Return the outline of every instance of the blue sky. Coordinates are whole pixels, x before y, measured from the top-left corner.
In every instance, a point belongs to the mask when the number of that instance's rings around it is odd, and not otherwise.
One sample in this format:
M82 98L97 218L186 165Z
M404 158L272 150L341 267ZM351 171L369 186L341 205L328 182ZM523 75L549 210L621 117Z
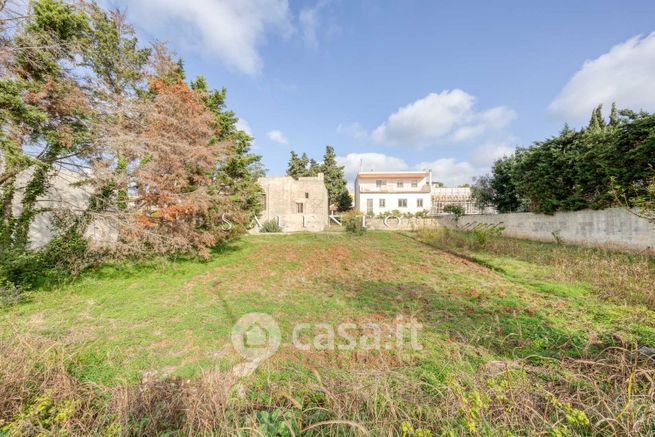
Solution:
M492 160L515 148L557 133L565 121L576 127L587 121L591 107L616 101L621 106L655 112L655 1L491 1L253 0L113 0L104 3L124 8L143 40L165 40L185 61L188 77L204 74L211 86L228 88L228 104L249 128L270 175L284 174L290 149L321 159L325 144L333 144L350 178L360 167L365 170L433 169L435 179L454 185L469 182L473 176L487 172Z

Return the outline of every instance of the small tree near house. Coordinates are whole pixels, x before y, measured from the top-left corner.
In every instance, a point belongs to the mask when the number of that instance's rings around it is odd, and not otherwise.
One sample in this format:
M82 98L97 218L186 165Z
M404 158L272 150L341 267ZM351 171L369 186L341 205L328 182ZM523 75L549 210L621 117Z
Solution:
M457 221L461 216L465 215L465 210L463 206L459 204L448 204L444 206L443 211L447 213L453 214Z

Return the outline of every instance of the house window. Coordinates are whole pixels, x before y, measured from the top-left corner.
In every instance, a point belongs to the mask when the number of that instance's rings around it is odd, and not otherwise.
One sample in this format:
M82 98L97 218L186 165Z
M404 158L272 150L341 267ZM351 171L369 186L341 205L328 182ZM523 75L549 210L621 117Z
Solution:
M386 206L385 199L379 199L379 206L380 208L384 208Z
M297 213L304 213L304 204L301 202L297 202L296 205L297 209Z
M407 199L398 199L398 207L401 208L406 208L407 206Z
M412 181L411 183L411 187L413 188L417 188L418 185L418 181Z
M309 193L307 192L305 192L305 198L308 199L309 197Z
M423 206L423 199L417 199L417 206L418 208L422 208Z
M397 188L403 188L404 186L404 185L403 181L398 181L397 184Z
M380 187L386 186L386 181L384 180L376 180L376 187L378 188L382 188Z
M266 194L262 194L261 197L261 204L263 209L266 210Z

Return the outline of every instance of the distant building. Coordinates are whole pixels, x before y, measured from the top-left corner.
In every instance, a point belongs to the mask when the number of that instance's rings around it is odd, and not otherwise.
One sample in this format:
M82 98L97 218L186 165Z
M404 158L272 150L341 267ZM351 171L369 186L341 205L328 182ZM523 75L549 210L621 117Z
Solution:
M431 190L432 176L430 171L393 171L391 172L360 172L355 181L355 209L362 213L376 215L396 210L402 213L414 213L431 210Z
M432 202L431 215L437 215L444 214L443 208L449 204L459 204L464 208L465 214L471 214L494 213L492 209L487 208L483 211L477 207L475 200L472 196L472 192L470 187L444 187L432 186Z
M259 219L262 223L269 220L277 220L284 231L322 231L328 224L328 195L324 180L323 174L319 173L316 177L301 177L297 179L287 176L262 177L258 181L264 191L262 202L264 209Z
M355 209L361 213L377 215L387 213L396 210L402 213L413 213L427 211L429 215L437 215L444 214L443 208L449 204L459 204L463 206L466 214L494 213L493 208L487 208L483 211L478 208L473 197L470 187L444 187L439 183L432 181L432 171L381 171L379 172L360 172L355 181Z

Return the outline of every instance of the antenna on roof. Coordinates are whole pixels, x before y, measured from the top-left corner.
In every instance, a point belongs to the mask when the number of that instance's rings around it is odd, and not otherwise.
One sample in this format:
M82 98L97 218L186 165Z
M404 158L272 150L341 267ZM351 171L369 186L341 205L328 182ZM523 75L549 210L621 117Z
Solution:
M359 171L361 174L362 170L363 162L363 158L360 158L360 162Z

